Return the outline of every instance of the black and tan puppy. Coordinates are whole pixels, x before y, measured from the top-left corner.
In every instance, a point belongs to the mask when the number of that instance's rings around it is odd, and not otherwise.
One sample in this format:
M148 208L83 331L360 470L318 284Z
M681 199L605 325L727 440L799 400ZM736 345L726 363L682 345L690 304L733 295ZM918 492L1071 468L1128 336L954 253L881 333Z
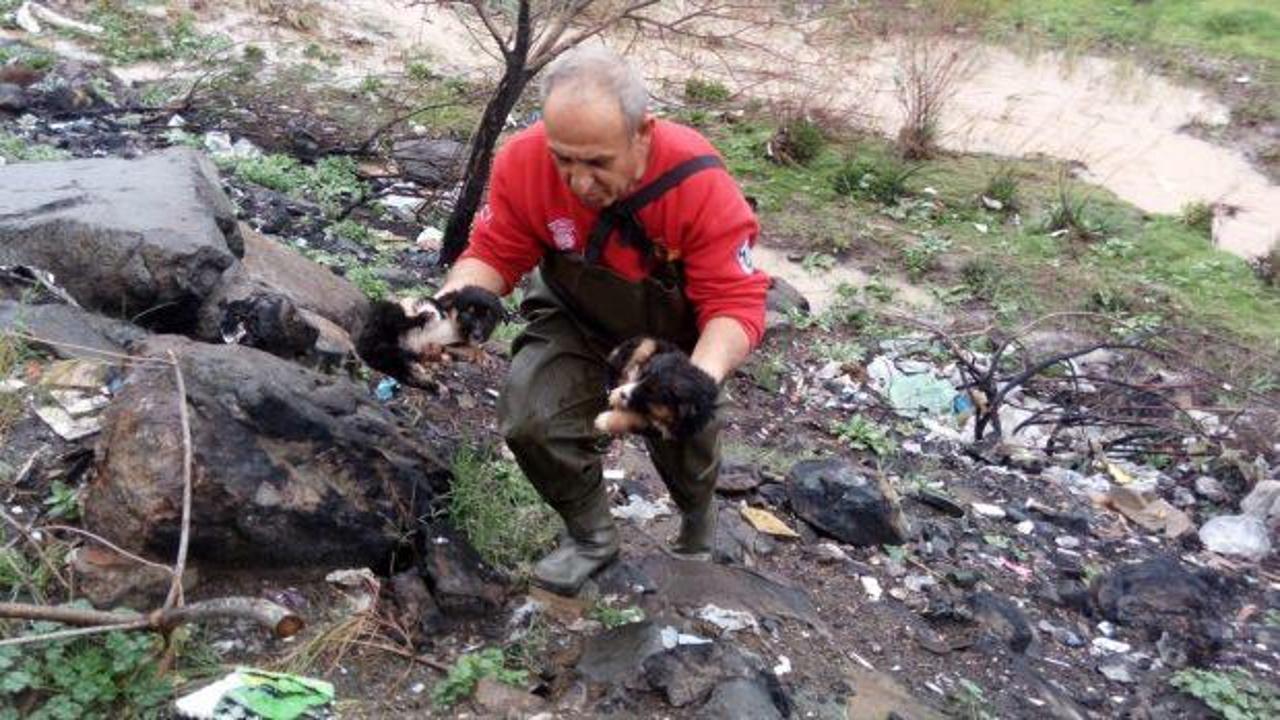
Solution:
M610 375L609 409L596 417L595 426L599 432L614 435L655 432L667 439L690 437L703 429L713 417L718 390L715 380L692 364L687 356L676 346L666 341L645 337L627 340L612 351L608 359Z
M476 359L481 352L480 344L487 340L506 315L498 296L480 288L469 286L436 298L404 299L399 302L377 301L356 345L357 352L363 360L376 370L412 385L430 385L430 377L422 363L424 359L443 358L446 352L453 352Z

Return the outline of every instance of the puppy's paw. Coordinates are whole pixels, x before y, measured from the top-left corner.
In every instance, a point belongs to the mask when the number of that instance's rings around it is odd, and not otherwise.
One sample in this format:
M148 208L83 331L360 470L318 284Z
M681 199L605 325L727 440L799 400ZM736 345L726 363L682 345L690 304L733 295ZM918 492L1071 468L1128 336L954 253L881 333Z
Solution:
M598 432L605 435L618 436L642 431L648 428L648 422L644 416L633 411L625 410L610 410L599 414L595 419L594 426Z

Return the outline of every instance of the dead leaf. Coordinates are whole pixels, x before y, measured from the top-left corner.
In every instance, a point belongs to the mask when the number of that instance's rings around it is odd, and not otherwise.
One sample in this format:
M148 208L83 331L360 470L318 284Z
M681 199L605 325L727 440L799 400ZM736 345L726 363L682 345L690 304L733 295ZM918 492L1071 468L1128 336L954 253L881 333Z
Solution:
M1105 467L1112 478L1117 484L1126 485L1133 483L1133 477L1126 471L1117 465L1110 462L1105 462Z
M800 538L798 534L768 510L743 506L741 510L742 516L758 531L777 537Z

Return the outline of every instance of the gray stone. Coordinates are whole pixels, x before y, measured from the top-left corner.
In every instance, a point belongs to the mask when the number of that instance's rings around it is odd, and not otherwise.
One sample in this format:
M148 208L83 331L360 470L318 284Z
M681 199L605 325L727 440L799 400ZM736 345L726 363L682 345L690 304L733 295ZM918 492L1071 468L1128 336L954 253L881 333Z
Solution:
M968 599L969 608L975 619L981 623L985 629L1006 644L1015 652L1024 654L1035 636L1026 617L1012 601L989 592L977 592Z
M1260 561L1271 553L1272 545L1269 536L1270 532L1264 520L1252 514L1242 515L1223 515L1212 518L1201 527L1198 534L1201 541L1208 550L1219 554L1239 557L1252 561Z
M409 139L396 141L393 146L392 157L406 176L430 187L436 187L456 182L460 179L463 163L465 162L467 149L462 143L446 138L438 139Z
M448 484L448 465L409 433L361 387L345 379L322 375L248 347L198 344L177 336L156 336L137 346L136 355L164 358L170 350L179 357L185 375L192 437L194 488L190 551L192 558L210 564L302 566L349 564L383 567L412 531L432 532L420 519ZM127 548L169 558L177 542L182 482L182 443L172 368L155 364L130 366L123 385L103 417L95 474L83 501L88 528Z
M663 554L646 556L640 560L640 570L645 581L632 583L654 587L654 602L669 608L700 607L711 602L722 608L749 612L758 617L765 616L792 618L819 627L821 622L816 609L804 590L759 571L746 568L679 559Z
M896 493L883 479L877 481L869 478L841 458L800 461L789 472L787 478L788 497L793 511L826 535L856 546L900 544L907 540L908 525L899 505Z
M25 92L21 86L9 83L0 83L0 112L19 113L23 112L28 106L28 102Z
M1137 563L1123 565L1095 579L1091 587L1091 593L1101 616L1113 622L1143 632L1153 641L1167 630L1183 645L1183 654L1194 661L1208 660L1219 649L1221 642L1219 623L1223 593L1221 579L1210 571L1192 572L1175 558L1161 556Z
M643 664L645 678L651 688L663 694L669 704L676 707L682 707L704 700L718 683L731 678L748 678L762 670L762 664L757 657L745 655L736 648L725 643L709 643L694 645L680 645L647 658Z
M423 552L422 571L429 581L435 600L447 615L476 617L491 615L500 608L505 595L505 589L497 576L480 558L461 536L452 532L439 532L430 537Z
M47 348L62 358L99 358L103 356L93 351L122 354L126 352L129 345L146 337L146 331L125 321L103 317L69 305L53 304L29 305L9 300L0 300L0 330L16 330L50 342L33 344Z
M717 685L708 701L700 709L698 717L707 719L740 720L780 720L785 716L779 711L767 684L759 678L735 678Z
M145 315L148 325L174 326L188 320L205 297L219 284L222 274L244 251L233 208L221 189L215 168L202 156L187 148L174 148L136 160L98 159L16 164L0 167L0 264L23 264L47 270L82 306L124 318Z
M1280 480L1266 480L1258 483L1242 501L1240 506L1243 513L1257 518L1265 522L1269 528L1273 531L1280 527Z
M1194 488L1197 495L1214 502L1223 502L1227 500L1227 494L1221 483L1217 478L1210 476L1198 476L1194 482Z
M592 681L602 683L625 683L638 677L645 659L663 650L660 629L651 621L643 621L617 627L587 639L576 668L580 674Z

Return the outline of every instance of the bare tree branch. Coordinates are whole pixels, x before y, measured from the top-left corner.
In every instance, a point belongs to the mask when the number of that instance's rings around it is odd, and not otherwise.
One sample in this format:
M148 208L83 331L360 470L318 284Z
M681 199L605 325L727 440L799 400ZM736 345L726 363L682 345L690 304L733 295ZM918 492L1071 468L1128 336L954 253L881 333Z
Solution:
M169 593L164 605L165 609L181 606L184 601L182 583L188 553L192 504L192 468L193 452L185 382L180 363L175 353L171 349L168 353L175 374L181 431L183 442L183 465L182 469L183 487L181 527L178 550Z

